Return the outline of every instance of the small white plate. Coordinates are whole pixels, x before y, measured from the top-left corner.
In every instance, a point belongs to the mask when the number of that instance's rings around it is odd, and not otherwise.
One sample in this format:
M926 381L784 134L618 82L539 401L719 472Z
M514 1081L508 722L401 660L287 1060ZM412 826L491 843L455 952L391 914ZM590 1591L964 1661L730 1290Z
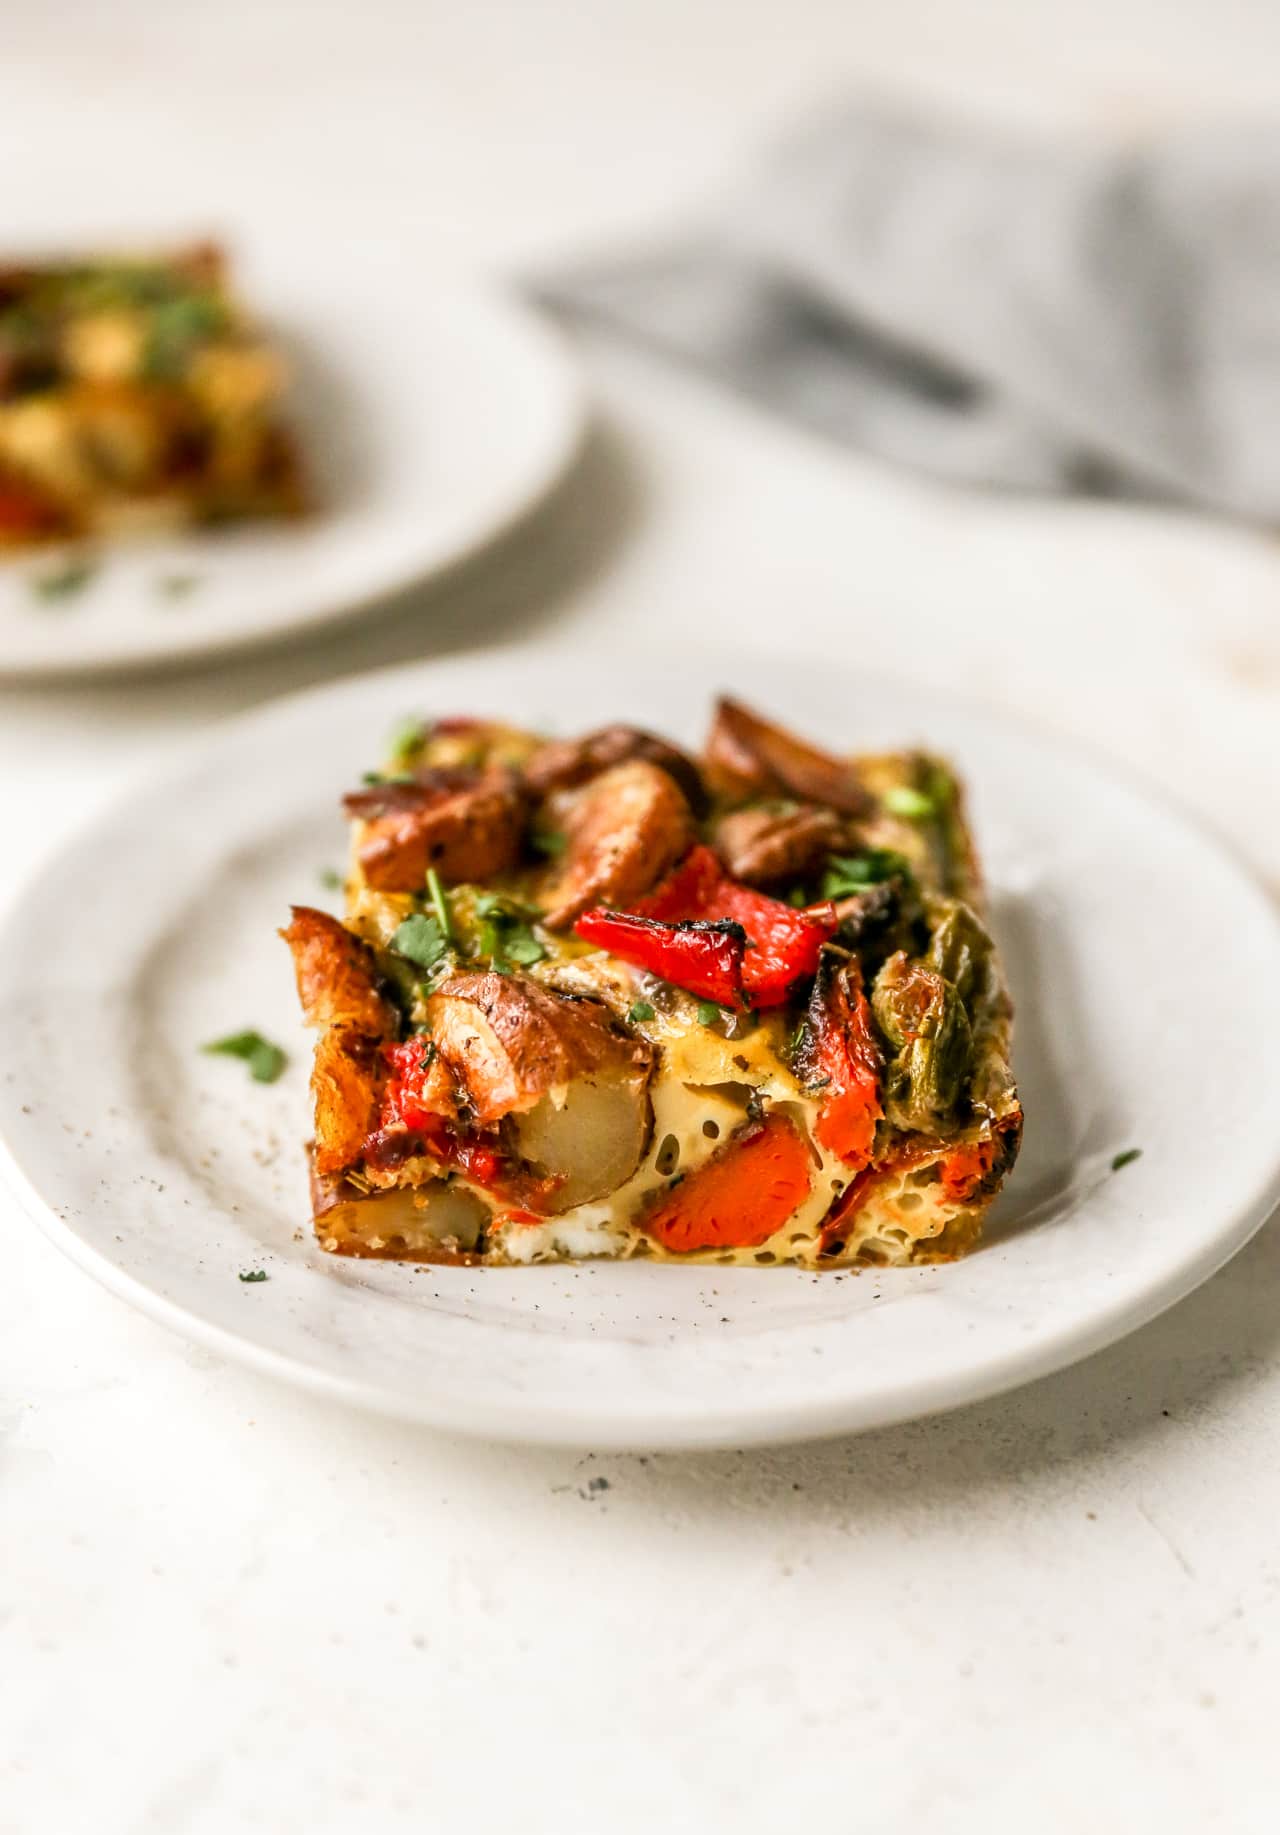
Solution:
M585 406L579 374L557 334L514 299L491 287L437 275L406 245L343 246L340 259L322 238L289 242L266 238L231 242L239 288L289 354L296 373L288 409L319 501L315 513L297 523L256 523L92 550L95 570L86 585L65 597L43 598L33 583L58 563L49 553L0 560L0 678L131 669L234 651L359 613L373 603L449 569L485 545L531 510L564 471L580 440ZM186 591L165 590L174 577L191 582Z
M736 655L727 666L683 654L679 664L541 650L505 650L372 675L278 703L230 725L67 847L25 892L0 939L0 1128L18 1201L81 1264L148 1313L243 1360L349 1402L463 1431L531 1441L622 1447L745 1444L869 1428L973 1400L1065 1365L1139 1325L1191 1290L1245 1242L1280 1196L1276 1118L1280 1085L1280 931L1267 899L1212 840L1099 762L977 710L833 666ZM412 1267L325 1258L311 1239L302 1159L310 1043L297 1018L288 953L274 935L291 902L323 902L317 872L343 857L338 797L379 754L386 729L407 713L484 712L563 730L625 717L695 742L716 688L729 686L829 744L850 748L924 740L953 755L967 777L1019 1017L1014 1056L1028 1116L1024 1154L979 1252L950 1267L840 1275L603 1263L509 1271ZM249 1026L283 1042L293 1061L278 1085L254 1085L239 1062L201 1055L200 1042ZM1113 1173L1112 1157L1134 1146L1143 1157Z

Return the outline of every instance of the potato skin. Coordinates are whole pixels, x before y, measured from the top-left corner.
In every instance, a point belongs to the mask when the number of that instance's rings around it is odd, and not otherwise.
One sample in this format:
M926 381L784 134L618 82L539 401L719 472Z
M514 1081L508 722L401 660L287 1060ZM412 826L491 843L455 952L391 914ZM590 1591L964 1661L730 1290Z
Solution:
M311 1026L344 1025L378 1037L391 1036L397 1027L397 1011L381 993L373 950L330 914L311 907L294 906L290 925L278 933L292 950L299 996L305 1018Z
M733 877L752 886L768 888L812 875L830 856L851 842L850 824L833 810L815 805L802 805L780 809L760 805L745 807L721 817L713 833L714 848Z
M354 1164L362 1155L368 1137L378 1119L383 1071L381 1057L382 1041L350 1025L329 1025L317 1040L311 1081L315 1134L314 1161L316 1172L326 1177Z
M634 1076L639 1084L647 1082L654 1056L647 1043L622 1031L606 1010L595 1002L555 993L528 977L490 973L459 975L444 983L427 1001L426 1029L466 1092L478 1123L488 1126L509 1114L527 1111L548 1091L567 1086L577 1078L596 1075Z
M705 808L706 796L697 765L688 755L653 733L620 723L598 729L578 739L545 740L526 761L523 770L525 782L536 795L545 796L555 791L579 787L604 771L638 757L665 769L699 813Z
M566 928L591 905L606 902L624 906L649 891L690 847L696 835L690 805L667 770L639 757L606 770L579 791L568 793L557 815L567 840L564 858L539 895L546 909L545 922L552 929Z
M501 771L469 784L432 783L390 787L394 793L381 798L382 808L367 819L357 845L357 856L367 884L377 891L409 892L422 890L429 869L434 868L445 882L484 881L511 868L519 858L526 804L514 777Z
M849 764L802 741L727 696L719 698L703 755L703 773L715 794L728 803L739 803L752 798L782 794L833 808L846 816L863 816L873 808L872 800Z

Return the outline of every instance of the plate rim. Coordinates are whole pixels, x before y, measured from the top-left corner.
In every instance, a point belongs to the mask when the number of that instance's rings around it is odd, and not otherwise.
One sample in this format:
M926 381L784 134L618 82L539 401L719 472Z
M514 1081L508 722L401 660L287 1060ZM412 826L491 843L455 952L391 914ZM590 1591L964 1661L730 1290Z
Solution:
M442 583L514 532L541 508L569 473L584 448L591 423L591 398L585 370L565 329L510 286L487 276L432 266L424 270L432 292L480 313L523 347L524 360L542 370L551 407L538 445L524 460L519 488L479 526L447 541L436 557L425 564L409 562L361 592L335 592L267 626L228 634L212 626L156 626L166 639L135 655L77 650L73 656L13 658L0 653L0 686L11 688L146 677L295 645L384 608L402 594ZM13 569L37 556L19 550L3 559Z
M686 1417L619 1409L615 1398L607 1415L559 1404L550 1418L532 1407L514 1419L510 1408L475 1400L459 1390L397 1392L377 1382L340 1374L299 1354L277 1350L205 1318L123 1269L61 1217L20 1165L7 1137L0 1111L0 1183L26 1217L76 1265L153 1321L246 1367L347 1406L454 1434L534 1445L625 1451L785 1444L856 1433L943 1413L1011 1391L1082 1361L1154 1320L1200 1286L1239 1252L1280 1204L1280 1154L1254 1188L1196 1249L1135 1295L1097 1306L1085 1325L1068 1320L1030 1347L1014 1347L970 1371L917 1378L887 1404L879 1397L867 1409L856 1394L769 1406L758 1399L742 1415L721 1408ZM569 639L478 647L448 656L389 664L284 694L217 721L162 754L168 774L195 767L225 742L298 707L422 675L444 664L518 667L531 659L546 667L561 653L598 667L625 665L627 650ZM1214 854L1266 924L1280 964L1280 912L1248 860L1197 811L1102 749L978 697L942 690L939 698L962 713L985 713L1051 751L1084 760L1166 815ZM105 805L68 829L19 881L0 907L0 959L11 927L82 834L127 813L158 761L135 772ZM770 646L742 643L735 651L745 662L779 660L783 653ZM686 656L687 667L716 661L710 648Z

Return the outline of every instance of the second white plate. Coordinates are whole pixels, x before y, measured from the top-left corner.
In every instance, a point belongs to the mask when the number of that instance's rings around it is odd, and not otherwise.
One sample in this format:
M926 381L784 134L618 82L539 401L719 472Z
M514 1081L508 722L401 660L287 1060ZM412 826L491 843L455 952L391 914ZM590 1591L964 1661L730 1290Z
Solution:
M315 513L297 524L247 524L220 531L101 548L87 584L65 597L43 598L33 584L52 564L45 554L0 561L0 678L133 669L232 651L357 614L379 599L439 574L481 548L531 509L562 474L580 439L585 407L579 373L556 333L515 299L489 286L441 276L409 245L345 243L339 260L326 237L246 236L229 239L238 285L287 350L297 373L289 408L319 500ZM165 590L174 576L189 583L186 591Z
M978 1398L1062 1366L1130 1330L1191 1290L1245 1241L1280 1195L1275 1117L1280 1075L1280 934L1266 898L1211 840L1098 762L970 708L834 666L735 655L729 672L684 654L677 672L648 660L514 649L382 673L281 702L228 725L165 778L99 819L27 888L0 937L0 1128L16 1197L76 1260L146 1312L241 1359L350 1402L452 1428L513 1439L617 1447L741 1444L868 1428ZM562 731L626 717L695 743L715 689L728 686L830 745L849 748L925 740L953 755L971 784L976 826L1019 1014L1014 1056L1028 1119L1023 1157L978 1253L952 1266L844 1275L603 1263L506 1271L367 1264L324 1257L311 1238L303 1163L310 1042L298 1021L288 954L274 934L290 903L323 901L317 874L343 857L338 797L379 754L386 729L405 713L485 712ZM277 1086L253 1085L238 1062L201 1055L201 1042L252 1025L287 1045L292 1067ZM1113 1157L1137 1146L1143 1156L1113 1173Z

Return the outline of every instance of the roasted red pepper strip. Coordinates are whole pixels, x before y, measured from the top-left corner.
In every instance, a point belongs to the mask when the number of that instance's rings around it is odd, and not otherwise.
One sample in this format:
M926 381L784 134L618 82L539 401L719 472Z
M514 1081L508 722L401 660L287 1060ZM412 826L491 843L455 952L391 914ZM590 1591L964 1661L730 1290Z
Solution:
M475 1184L515 1203L550 1199L561 1180L540 1176L512 1160L497 1135L470 1131L460 1124L453 1075L431 1040L418 1036L399 1044L384 1045L382 1053L390 1074L383 1100L379 1139L385 1154L388 1144L407 1143L411 1136L435 1159L459 1171Z
M967 1203L989 1191L993 1173L999 1179L1004 1177L1016 1158L1021 1139L1022 1113L1019 1107L997 1123L989 1137L955 1147L940 1164L940 1178L946 1196L953 1201Z
M739 925L748 937L740 984L749 1004L755 1008L782 1005L795 981L816 973L822 943L835 932L838 920L831 902L799 910L727 877L717 856L706 846L695 846L666 881L633 908L643 916L670 922L726 922Z
M808 1196L813 1180L813 1158L800 1132L785 1115L775 1112L760 1122L748 1126L666 1194L642 1220L642 1228L671 1252L691 1252L704 1249L756 1247L781 1228Z
M743 969L747 938L737 924L694 923L678 924L604 907L593 907L579 918L574 927L579 936L691 993L728 1008L742 1007Z
M958 1202L968 1202L994 1166L998 1144L992 1137L954 1149L940 1164L941 1184L948 1199Z
M883 1113L880 1095L882 1060L857 961L821 969L813 991L797 1056L797 1072L818 1100L821 1110L814 1130L818 1142L851 1167L862 1168L871 1160L877 1123Z
M458 1168L476 1183L488 1187L499 1181L505 1169L502 1157L491 1143L458 1133L453 1077L430 1039L415 1037L401 1044L384 1046L384 1056L391 1073L384 1101L383 1128L400 1123L420 1139L434 1157Z
M384 1105L383 1126L400 1120L413 1132L432 1136L443 1131L446 1124L456 1119L457 1109L453 1077L433 1041L422 1036L415 1036L400 1044L389 1044L383 1047L383 1056L390 1074Z

